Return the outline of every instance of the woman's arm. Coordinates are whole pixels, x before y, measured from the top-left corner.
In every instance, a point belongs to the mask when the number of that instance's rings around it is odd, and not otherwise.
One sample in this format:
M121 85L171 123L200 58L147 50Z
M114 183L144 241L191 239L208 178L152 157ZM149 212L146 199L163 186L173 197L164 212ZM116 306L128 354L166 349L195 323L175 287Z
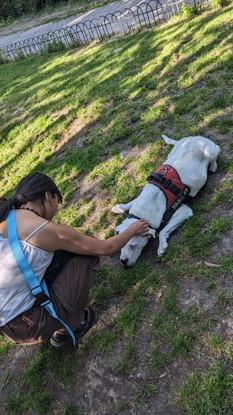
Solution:
M55 224L51 222L45 226L45 230L38 235L40 240L39 242L42 249L50 251L55 251L60 249L76 253L87 255L103 255L110 256L119 250L135 235L145 233L148 229L148 224L142 220L138 220L132 224L123 232L117 235L104 240L99 239L83 235L68 226L64 225Z

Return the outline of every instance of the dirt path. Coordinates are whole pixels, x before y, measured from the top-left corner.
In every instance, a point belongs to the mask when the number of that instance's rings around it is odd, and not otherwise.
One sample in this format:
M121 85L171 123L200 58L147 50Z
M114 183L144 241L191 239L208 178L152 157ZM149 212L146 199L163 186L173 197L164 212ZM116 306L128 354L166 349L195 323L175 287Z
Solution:
M34 15L23 16L23 17L16 19L12 22L0 28L0 37L3 36L15 33L16 32L27 30L40 25L47 23L54 21L61 19L64 19L72 15L76 15L82 13L85 7L90 7L91 9L91 4L93 4L93 0L88 0L84 3L80 4L68 4L65 6L60 5L50 11L44 9L39 12L39 11ZM103 0L95 0L95 6L98 1L101 5L102 1Z
M93 19L126 7L133 7L143 2L140 0L122 0L117 2L107 4L107 5L90 10L77 16L78 10L82 7L72 9L71 6L67 6L67 15L73 11L74 11L74 15L58 20L44 24L40 24L47 19L55 19L60 17L59 10L46 14L33 18L24 19L13 24L12 26L0 29L0 47L3 47L9 44L24 40L36 36L41 35L47 32L76 24L88 19ZM62 10L64 14L64 8Z

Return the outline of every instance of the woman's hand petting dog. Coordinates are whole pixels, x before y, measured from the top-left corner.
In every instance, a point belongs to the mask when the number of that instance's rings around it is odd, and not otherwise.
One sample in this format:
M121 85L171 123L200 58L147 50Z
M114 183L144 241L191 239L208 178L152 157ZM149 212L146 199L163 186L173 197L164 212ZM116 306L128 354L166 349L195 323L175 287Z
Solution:
M144 234L145 233L149 231L149 227L148 223L143 220L138 220L133 223L129 225L128 229L134 231L134 235Z

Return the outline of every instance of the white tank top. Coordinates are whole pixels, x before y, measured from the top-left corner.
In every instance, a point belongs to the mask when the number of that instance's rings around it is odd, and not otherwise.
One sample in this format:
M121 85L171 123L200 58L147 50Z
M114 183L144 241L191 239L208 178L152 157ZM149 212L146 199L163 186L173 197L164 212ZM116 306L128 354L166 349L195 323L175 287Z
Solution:
M31 308L36 299L32 296L31 291L24 279L23 275L17 265L10 247L8 240L0 235L0 314L0 327L6 324L17 316ZM53 253L45 251L32 245L25 241L20 241L21 246L26 257L33 271L41 282L47 268L51 262L53 257ZM36 230L26 239L28 239L38 230Z

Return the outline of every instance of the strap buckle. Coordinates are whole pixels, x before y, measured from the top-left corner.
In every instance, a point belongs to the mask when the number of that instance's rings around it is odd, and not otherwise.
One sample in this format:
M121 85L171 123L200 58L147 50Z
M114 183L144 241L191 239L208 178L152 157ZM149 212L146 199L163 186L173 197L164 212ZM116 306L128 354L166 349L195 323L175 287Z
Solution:
M37 301L37 304L40 305L45 305L51 302L50 298L43 292L40 293L35 296L35 297Z
M49 303L51 301L49 297L43 290L41 286L42 285L39 285L35 287L31 290L33 296L36 298L37 302L39 305L44 304L42 305Z

